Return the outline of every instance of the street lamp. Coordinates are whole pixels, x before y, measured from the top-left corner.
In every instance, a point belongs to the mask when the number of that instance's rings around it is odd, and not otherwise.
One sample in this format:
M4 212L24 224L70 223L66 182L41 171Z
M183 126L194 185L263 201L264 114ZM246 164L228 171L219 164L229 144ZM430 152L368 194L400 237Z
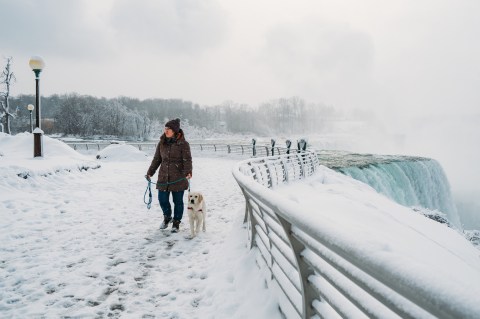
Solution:
M36 88L36 108L35 106L36 114L36 127L33 132L34 136L34 157L43 157L42 143L42 139L43 131L41 130L40 117L40 98L39 87L40 73L45 66L45 64L42 58L38 56L32 56L30 59L29 64L31 68L35 74Z
M34 108L35 108L33 104L28 104L27 108L30 114L30 133L33 133L33 129L32 116L32 112Z

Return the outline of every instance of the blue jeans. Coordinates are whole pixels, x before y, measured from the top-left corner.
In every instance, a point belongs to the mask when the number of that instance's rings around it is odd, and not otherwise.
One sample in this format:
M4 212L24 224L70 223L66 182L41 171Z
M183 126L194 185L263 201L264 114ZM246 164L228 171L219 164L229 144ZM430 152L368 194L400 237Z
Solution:
M184 191L171 192L169 191L158 191L158 198L161 208L163 212L164 216L171 217L172 213L169 197L170 193L172 193L173 200L174 206L174 214L173 218L178 221L181 221L183 214L184 209L184 205L183 201Z

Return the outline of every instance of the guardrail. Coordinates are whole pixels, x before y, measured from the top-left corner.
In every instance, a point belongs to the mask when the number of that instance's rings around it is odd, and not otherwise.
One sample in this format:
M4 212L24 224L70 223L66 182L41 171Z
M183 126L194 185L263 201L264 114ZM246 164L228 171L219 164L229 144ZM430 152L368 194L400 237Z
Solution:
M107 147L107 146L116 144L117 143L112 143L106 142L102 143L98 142L64 142L75 150L79 151L83 150L90 151L90 150L99 151ZM136 147L140 150L142 151L155 150L157 144L155 143L125 143Z
M294 153L298 152L298 150L284 147L274 147L267 145L237 144L206 144L190 143L191 151L211 152L229 154L242 155L251 157L254 156L267 156ZM79 142L66 142L66 144L70 146L75 150L80 151L80 150L91 151L89 150L99 151L112 144L110 143L101 143ZM125 143L134 146L143 151L155 151L157 143Z
M250 159L238 163L233 170L233 174L245 197L246 202L245 217L248 233L248 241L250 248L256 247L259 254L257 260L262 268L268 269L270 275L269 284L279 292L280 307L287 318L310 318L315 315L322 319L336 314L343 318L453 318L474 318L475 314L455 304L445 296L415 285L415 281L390 272L370 260L364 259L354 245L342 246L332 233L311 228L308 216L315 212L299 212L293 203L270 189L287 181L299 180L314 174L319 164L318 159L314 152Z

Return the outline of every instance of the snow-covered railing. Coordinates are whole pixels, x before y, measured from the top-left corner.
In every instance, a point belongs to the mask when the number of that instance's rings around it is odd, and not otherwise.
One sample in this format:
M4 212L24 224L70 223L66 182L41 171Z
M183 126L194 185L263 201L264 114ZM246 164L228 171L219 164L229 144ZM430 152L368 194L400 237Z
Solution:
M108 146L116 143L108 142L64 142L75 150L80 151L98 151L102 150ZM143 151L155 151L156 145L158 144L154 143L125 143L134 146L140 150Z
M237 163L232 172L246 199L245 219L248 232L248 241L250 248L257 247L259 252L257 260L261 268L268 269L269 275L269 286L278 292L280 307L287 318L328 318L333 317L354 318L474 318L471 312L439 293L417 285L413 278L405 278L397 273L392 273L375 263L362 257L361 247L342 245L332 232L326 233L313 228L309 222L314 211L298 211L294 202L283 197L270 189L282 183L301 179L314 174L319 164L318 158L314 152L250 159Z
M212 152L219 154L231 154L249 156L249 157L256 156L258 157L285 154L290 152L294 153L299 152L295 149L291 149L284 147L274 147L266 145L239 144L209 143L190 143L191 151ZM110 143L73 142L66 142L67 145L78 151L99 151L112 144ZM133 146L142 151L150 151L154 153L157 143L142 143L126 143Z
M273 147L266 145L255 145L255 147L250 144L206 144L190 143L191 150L194 151L210 152L232 154L250 156L267 156L285 154L288 152L297 152L296 150L288 149L284 147Z

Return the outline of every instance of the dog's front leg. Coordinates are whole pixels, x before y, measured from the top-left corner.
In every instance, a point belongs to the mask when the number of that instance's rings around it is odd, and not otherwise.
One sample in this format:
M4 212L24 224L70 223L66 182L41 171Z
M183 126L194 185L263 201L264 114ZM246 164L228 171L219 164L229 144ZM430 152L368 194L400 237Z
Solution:
M206 216L207 210L205 202L203 204L202 210L203 208L202 221L202 225L203 223L202 228L203 232L206 232Z
M190 217L189 219L191 234L191 238L194 238L195 237L194 224L194 216L188 216Z
M200 233L200 229L202 224L203 217L203 213L199 212L201 213L196 213L200 215L197 215L196 223L196 227L195 231L197 235L198 234Z

